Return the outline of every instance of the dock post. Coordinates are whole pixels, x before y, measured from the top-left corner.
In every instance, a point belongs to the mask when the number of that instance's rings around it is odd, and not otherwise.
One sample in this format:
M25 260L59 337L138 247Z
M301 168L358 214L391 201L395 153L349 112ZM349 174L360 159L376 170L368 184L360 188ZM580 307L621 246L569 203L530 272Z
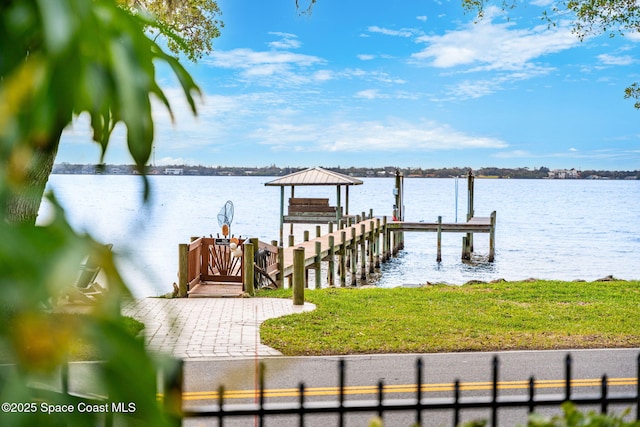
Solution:
M243 277L244 291L252 296L255 294L254 277L254 260L255 248L253 243L248 239L243 243Z
M329 222L328 225L328 234L329 234L333 233L334 229L334 224L333 222Z
M366 235L365 225L364 222L360 224L361 237L360 235L360 277L362 281L366 280Z
M321 252L321 242L316 240L315 245L315 252L316 256L315 263L315 289L320 289L321 287L321 259L322 261Z
M388 228L387 223L387 218L385 215L383 218L383 230L382 228L383 236L383 262L385 262L389 259L390 237Z
M188 260L189 244L179 244L178 250L179 254L179 263L178 286L178 297L182 298L188 296Z
M351 263L350 267L351 273L351 286L357 286L357 279L356 279L358 256L357 251L357 247L356 232L355 225L350 228L351 232L351 238L350 243L351 251L350 249L351 257Z
M331 288L335 286L335 239L333 235L328 235L329 253L328 269L327 276L328 284Z
M470 169L468 173L468 201L467 218L467 222L471 220L475 216L474 203L474 182L475 178L471 169ZM474 249L473 237L473 233L467 233L467 242L468 252L469 258L464 259L470 259L470 254Z
M294 240L295 236L293 234L289 234L291 235L288 235L288 246L290 247L294 246Z
M437 262L441 262L441 247L442 227L442 216L438 216L437 240L437 256L436 260Z
M293 305L304 305L305 269L305 251L304 247L298 247L293 250Z
M489 240L489 257L488 261L490 262L494 262L495 252L495 237L496 215L496 211L492 211L490 218L491 224Z
M373 219L373 209L371 208L369 212L369 219Z
M276 283L278 288L283 289L285 284L284 275L284 250L282 246L278 246L277 249L278 272L276 276Z
M346 243L346 233L343 229L340 234L340 245L339 264L340 284L341 288L346 286L346 250L347 252Z
M321 231L321 227L320 225L316 225L316 238L320 238L322 234Z
M465 260L470 260L471 258L471 249L470 245L471 243L469 237L465 236L463 237L462 252L462 259Z
M304 230L303 235L303 241L308 243L310 236L309 230Z
M374 258L375 243L374 239L375 233L375 221L370 221L370 230L367 241L368 243L368 253L369 275L374 273L374 262L375 256Z
M376 218L375 225L374 247L375 249L375 269L379 269L381 264L380 261L380 253L381 255L380 246L380 231L381 223L380 218Z

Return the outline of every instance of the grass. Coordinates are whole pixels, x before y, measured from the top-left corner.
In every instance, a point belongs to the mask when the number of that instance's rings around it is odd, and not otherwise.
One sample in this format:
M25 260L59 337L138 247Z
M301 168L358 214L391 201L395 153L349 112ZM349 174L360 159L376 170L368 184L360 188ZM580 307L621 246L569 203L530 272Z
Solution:
M318 306L315 311L265 321L260 330L262 342L288 355L334 355L378 353L443 352L543 349L640 347L640 318L637 314L640 303L640 281L584 282L535 281L493 283L458 286L437 285L423 288L367 289L334 288L305 291L305 300ZM291 297L291 290L262 291L259 296Z

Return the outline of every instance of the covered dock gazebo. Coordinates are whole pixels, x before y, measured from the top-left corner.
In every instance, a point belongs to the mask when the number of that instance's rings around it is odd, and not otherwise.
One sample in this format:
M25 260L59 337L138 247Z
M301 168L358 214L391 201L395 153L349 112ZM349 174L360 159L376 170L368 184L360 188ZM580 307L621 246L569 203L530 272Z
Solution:
M322 224L339 221L344 217L349 215L349 187L353 185L362 185L363 181L349 176L318 167L315 167L293 173L266 183L265 186L281 186L280 213L280 245L283 245L283 233L284 223L293 223ZM295 198L295 186L336 186L336 206L330 206L327 198ZM285 189L287 186L291 188L287 215L285 215ZM345 187L345 197L344 214L342 203L342 187Z

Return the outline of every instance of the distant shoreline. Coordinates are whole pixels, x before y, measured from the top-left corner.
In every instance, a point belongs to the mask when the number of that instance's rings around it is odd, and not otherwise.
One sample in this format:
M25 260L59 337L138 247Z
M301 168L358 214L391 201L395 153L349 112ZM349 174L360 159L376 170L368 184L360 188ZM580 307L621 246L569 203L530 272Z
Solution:
M538 169L522 168L507 168L485 167L474 170L475 176L479 178L510 179L577 179L608 180L640 180L640 170L628 171L559 169L552 170L543 166ZM182 176L257 176L274 177L287 175L305 169L300 167L278 167L274 165L265 167L240 167L176 165L166 166L147 166L147 175ZM441 178L464 177L470 168L464 167L440 168L399 168L386 166L377 168L351 167L324 167L330 170L355 177L374 178L394 177L397 169L403 172L404 176L410 178ZM62 163L54 165L52 174L71 174L94 175L98 174L113 175L135 175L139 174L134 165L114 165L76 164Z

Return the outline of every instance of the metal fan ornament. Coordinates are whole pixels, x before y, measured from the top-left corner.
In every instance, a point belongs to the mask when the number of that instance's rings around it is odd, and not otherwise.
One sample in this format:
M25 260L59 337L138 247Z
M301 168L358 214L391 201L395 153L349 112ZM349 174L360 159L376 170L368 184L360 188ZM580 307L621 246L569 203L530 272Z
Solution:
M230 234L230 226L233 220L234 212L234 206L232 201L228 200L221 209L217 215L218 223L222 230L222 234L227 238Z

